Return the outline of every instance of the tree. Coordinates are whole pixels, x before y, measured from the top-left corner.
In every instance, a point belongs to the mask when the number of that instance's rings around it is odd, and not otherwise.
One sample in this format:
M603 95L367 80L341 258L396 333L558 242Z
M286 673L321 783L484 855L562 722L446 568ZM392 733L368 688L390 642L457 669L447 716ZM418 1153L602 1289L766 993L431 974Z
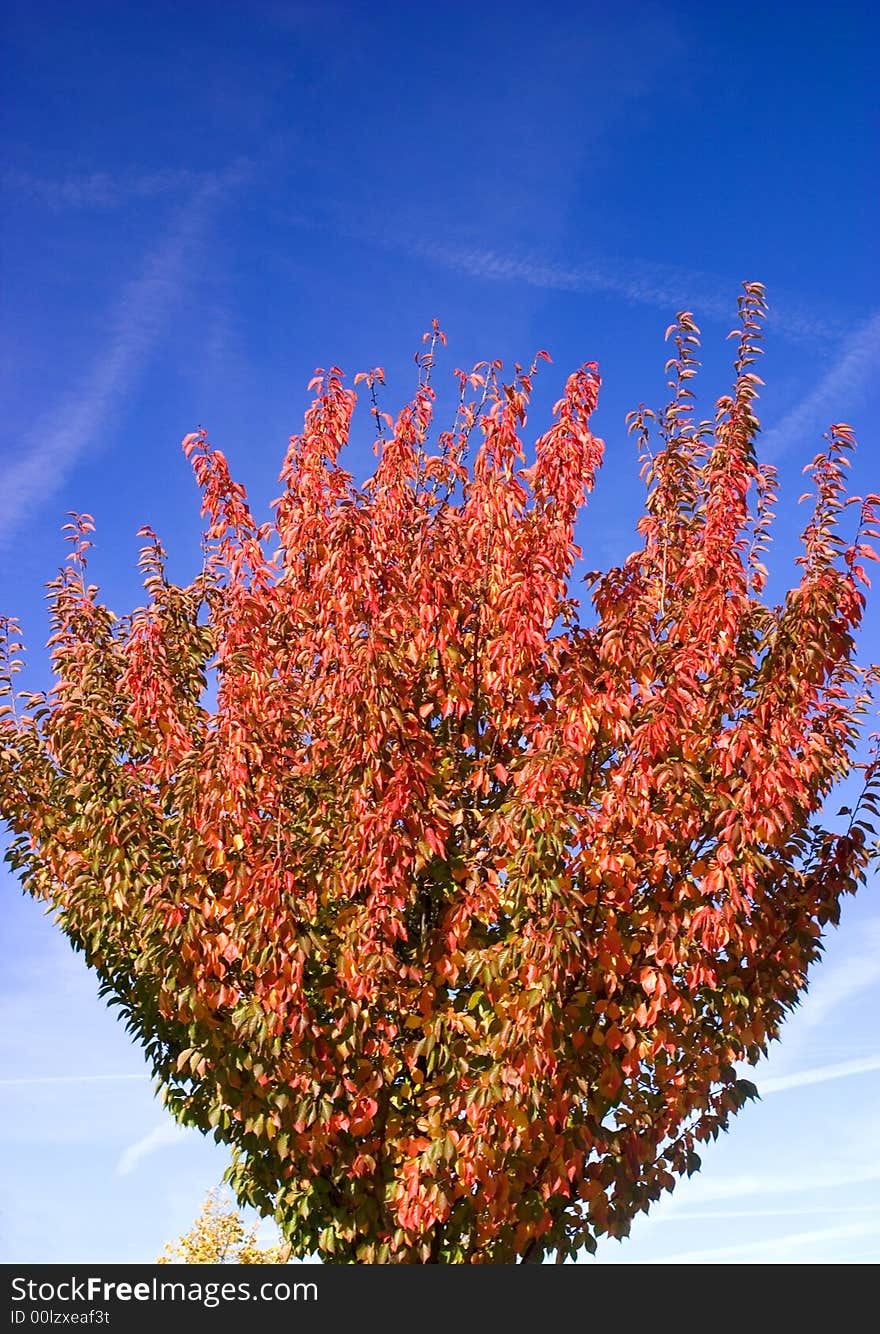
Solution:
M600 382L594 362L572 373L528 467L520 438L539 358L505 384L497 360L457 374L461 397L453 423L429 450L438 326L425 338L415 399L392 422L376 402L381 368L355 378L370 392L379 464L360 488L338 462L357 399L337 368L317 372L303 432L290 440L272 522L257 523L223 456L200 431L185 438L207 518L204 570L185 588L168 581L161 543L149 529L141 557L149 605L117 620L87 580L90 517L70 523L71 558L50 586L55 687L15 712L16 626L7 629L1 809L14 835L9 856L29 893L48 903L144 1046L173 1115L231 1145L236 1196L277 1220L293 1251L339 1262L488 1263L564 1258L628 1231L632 1218L699 1165L698 1151L756 1091L735 1066L759 1059L802 992L826 927L868 873L878 780L876 757L842 828L820 815L832 787L852 770L872 676L854 654L879 498L846 498L843 478L853 431L838 423L810 466L816 501L804 533L799 583L778 607L762 602L775 471L757 463L755 402L763 288L748 283L741 298L734 386L708 422L694 420L698 327L685 311L671 328L670 406L631 414L648 491L639 547L620 567L590 575L592 614L582 617L570 589L576 520L601 464L603 445L589 430ZM849 542L838 531L851 506L860 516Z
M285 1248L280 1246L262 1248L256 1242L257 1224L246 1229L240 1213L224 1196L222 1190L216 1189L208 1192L198 1217L190 1230L174 1243L167 1246L156 1262L162 1264L184 1263L189 1264L251 1264L284 1263L286 1259Z

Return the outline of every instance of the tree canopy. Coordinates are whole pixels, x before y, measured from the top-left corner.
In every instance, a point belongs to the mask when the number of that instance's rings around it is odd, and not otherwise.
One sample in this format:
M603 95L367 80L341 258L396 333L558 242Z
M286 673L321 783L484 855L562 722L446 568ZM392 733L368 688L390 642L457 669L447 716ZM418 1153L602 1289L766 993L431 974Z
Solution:
M89 516L70 523L71 557L50 587L54 687L16 699L19 632L5 624L0 807L14 835L9 856L28 893L48 903L145 1050L172 1114L233 1147L237 1198L276 1218L293 1252L338 1262L493 1263L571 1257L629 1229L633 1217L700 1164L697 1150L756 1092L736 1067L759 1059L799 997L843 896L864 881L871 857L879 770L870 759L842 825L822 815L833 787L852 772L872 674L855 660L879 498L847 496L844 477L853 430L836 423L809 468L815 503L804 531L798 583L777 606L762 598L776 478L756 456L762 286L744 285L731 388L707 422L695 419L698 328L687 311L670 327L669 406L630 415L647 489L638 549L616 568L591 574L588 611L572 595L576 524L603 458L590 424L601 382L594 362L576 369L528 458L521 439L539 358L506 381L496 360L456 374L461 394L453 423L433 438L433 362L444 337L435 323L420 354L418 391L394 421L379 410L380 367L346 384L339 368L316 372L303 431L290 439L271 521L257 522L223 455L202 430L185 438L206 516L204 569L185 587L169 581L159 538L143 530L146 605L117 618L88 581ZM340 463L361 383L373 404L378 467L361 486Z

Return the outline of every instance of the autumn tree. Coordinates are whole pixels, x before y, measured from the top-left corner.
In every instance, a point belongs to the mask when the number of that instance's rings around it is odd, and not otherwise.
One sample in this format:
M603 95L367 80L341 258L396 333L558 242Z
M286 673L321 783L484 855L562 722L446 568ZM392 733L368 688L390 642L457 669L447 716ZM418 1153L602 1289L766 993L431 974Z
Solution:
M629 1229L632 1218L699 1165L698 1151L755 1092L735 1066L758 1060L804 989L827 927L869 870L879 771L871 759L843 825L822 817L831 788L853 771L870 674L855 663L878 497L847 497L844 480L852 430L835 424L809 468L816 499L803 535L799 582L777 607L762 599L775 473L755 457L762 287L748 283L740 300L733 387L706 422L693 411L699 330L687 312L670 328L669 406L631 415L647 489L639 549L620 566L591 575L588 616L571 593L576 521L601 464L603 445L589 427L601 382L593 362L573 373L529 459L520 440L538 362L505 381L497 360L460 373L456 417L431 443L437 325L420 354L416 396L392 422L377 403L382 370L361 375L376 423L378 468L360 487L339 462L357 400L338 368L317 372L303 431L290 440L272 520L258 524L225 459L201 430L185 439L207 518L205 567L187 587L168 580L160 540L144 529L145 606L117 620L88 580L89 516L70 524L71 557L50 587L55 684L49 694L14 698L18 630L7 626L0 799L13 836L9 856L27 891L49 905L145 1048L172 1114L233 1147L236 1196L277 1220L293 1251L337 1262L492 1263L571 1257Z
M156 1262L160 1264L250 1264L285 1263L287 1249L282 1246L261 1247L257 1241L257 1225L246 1226L239 1211L220 1189L214 1189L207 1194L199 1214L190 1230L173 1243L166 1246Z

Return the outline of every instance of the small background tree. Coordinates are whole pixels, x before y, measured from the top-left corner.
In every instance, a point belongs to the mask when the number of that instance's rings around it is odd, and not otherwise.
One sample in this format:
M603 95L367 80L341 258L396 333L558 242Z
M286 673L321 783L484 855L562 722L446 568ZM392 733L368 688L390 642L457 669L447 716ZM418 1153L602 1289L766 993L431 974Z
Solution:
M257 1243L258 1224L246 1227L239 1211L220 1187L208 1193L193 1227L175 1242L168 1244L156 1261L160 1264L251 1264L284 1263L289 1256L289 1248L281 1245L262 1247Z

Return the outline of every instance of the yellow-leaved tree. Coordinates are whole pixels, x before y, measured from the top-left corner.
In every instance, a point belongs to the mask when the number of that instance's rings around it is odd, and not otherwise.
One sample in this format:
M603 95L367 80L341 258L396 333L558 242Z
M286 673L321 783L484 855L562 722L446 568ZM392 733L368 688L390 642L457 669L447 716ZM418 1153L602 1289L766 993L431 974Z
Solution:
M208 1192L200 1212L190 1231L166 1247L156 1262L162 1264L250 1264L287 1263L291 1248L282 1245L262 1247L256 1241L257 1223L247 1229L240 1213L219 1187Z

